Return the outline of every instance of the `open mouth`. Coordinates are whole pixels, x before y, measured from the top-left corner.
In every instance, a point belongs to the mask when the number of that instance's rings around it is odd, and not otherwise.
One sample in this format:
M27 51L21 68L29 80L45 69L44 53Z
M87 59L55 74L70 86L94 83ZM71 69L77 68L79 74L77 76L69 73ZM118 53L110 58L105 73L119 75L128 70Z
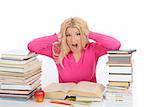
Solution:
M77 48L78 46L78 44L72 44L72 47Z

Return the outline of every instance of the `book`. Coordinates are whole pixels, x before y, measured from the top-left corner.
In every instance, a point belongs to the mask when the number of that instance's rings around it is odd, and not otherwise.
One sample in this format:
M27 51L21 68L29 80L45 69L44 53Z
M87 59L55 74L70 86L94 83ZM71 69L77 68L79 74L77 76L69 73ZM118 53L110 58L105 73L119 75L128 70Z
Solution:
M131 63L124 63L112 62L108 61L106 64L110 67L110 66L123 67L132 67L133 64Z
M0 80L12 79L21 80L26 80L30 78L35 75L39 75L37 74L41 73L41 69L37 69L37 71L35 72L29 73L31 74L26 75L22 76L24 75L20 76L22 75L12 75L14 76L10 75L0 75Z
M115 67L109 67L109 73L113 73L124 74L132 74L133 70L133 68L131 67L125 67L127 66L123 67L117 67L113 66Z
M116 93L129 93L129 89L119 89L115 88L117 89L113 88L109 88L105 91L107 92Z
M35 91L39 89L39 87L33 90L28 94L9 94L5 93L7 94L3 93L0 93L0 98L12 98L17 100L17 98L20 99L28 99L32 97Z
M130 83L128 82L120 82L116 81L118 82L114 81L109 81L109 86L115 86L113 87L117 86L124 87L129 87L130 85Z
M36 57L32 57L32 58L25 60L20 60L22 61L18 60L14 60L4 59L0 58L0 64L10 64L14 65L12 64L22 65L26 64L34 60L38 60L37 59Z
M39 85L41 81L42 80L38 80L36 81L32 84L28 85L29 84L24 85L26 84L11 84L1 83L0 85L0 89L5 89L18 90L32 90L36 87L39 86Z
M36 89L40 89L41 87L41 85L38 86L34 88L33 89L33 90L12 90L4 89L6 90L0 89L0 93L3 94L15 94L19 95L20 94L25 95L23 94L27 95L25 94L30 94L32 91Z
M0 80L5 80L10 79L14 80L12 79L21 80L26 80L33 77L33 76L41 74L42 70L41 72L41 68L37 68L32 70L31 71L26 73L27 72L23 73L25 72L10 72L4 71L0 71Z
M128 88L130 87L126 87L114 86L107 86L107 91L110 92L110 91L113 92L128 92L129 91Z
M124 50L119 50L109 51L106 53L111 54L131 54L137 50L135 49L128 49Z
M107 92L109 93L105 93L105 97L107 100L111 100L122 101L127 101L132 99L132 94L130 93L117 93Z
M104 88L104 86L102 84L90 82L84 81L82 81L77 84L75 83L52 83L46 87L44 89L46 96L46 98L64 99L69 96L71 96L79 98L84 97L84 101L87 96L87 100L90 96L92 99L92 97L96 99L97 98L101 98L103 94Z
M82 102L94 102L92 101L97 102L98 102L103 100L103 96L101 97L93 97L89 96L91 97L87 96L66 96L65 100L71 101Z
M75 101L82 102L94 102L92 101L96 102L99 102L103 100L103 97L96 97L82 96L76 96L75 99Z
M16 72L4 71L0 71L0 78L2 75L5 79L5 76L18 77L29 77L33 76L33 75L41 72L41 68L39 65L38 67L31 70L27 72Z
M19 68L15 67L17 68L13 67L1 67L0 65L0 71L13 72L28 72L34 69L42 67L41 66L41 64L39 63L28 67L24 69L25 68Z
M33 52L31 52L23 50L8 50L10 51L6 51L6 52L1 54L1 58L3 59L16 60L22 60L29 59L29 58L37 56L38 55Z
M108 58L109 61L112 62L125 63L131 63L132 62L131 58L131 54L120 55L116 54L111 54L113 55L109 55Z
M0 63L0 67L5 67L16 68L27 69L27 68L40 63L37 59L33 60L32 60L28 63L22 64L18 64L12 63L14 64L6 63ZM22 63L22 62L21 61L21 63Z
M22 94L24 95L22 95L18 94L20 95L16 94L1 94L0 92L0 98L22 98L29 99L32 95L32 93L27 95Z
M41 77L41 73L38 73L26 79L22 78L24 79L20 79L16 78L18 79L14 78L0 78L0 83L8 83L21 84L28 84L28 85L33 83L34 81L39 79Z
M107 80L112 81L120 81L118 82L122 81L127 82L132 82L133 76L134 75L128 75L130 74L125 75L117 74L109 74L109 79Z

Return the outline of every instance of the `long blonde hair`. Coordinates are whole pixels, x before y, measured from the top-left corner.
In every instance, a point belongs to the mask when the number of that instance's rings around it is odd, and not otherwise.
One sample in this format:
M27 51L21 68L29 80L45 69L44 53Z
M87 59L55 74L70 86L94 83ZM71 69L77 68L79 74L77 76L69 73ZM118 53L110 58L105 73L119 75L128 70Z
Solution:
M60 31L58 35L59 36L58 39L59 41L57 45L59 44L60 53L59 54L55 52L54 48L53 51L54 56L56 56L57 57L56 62L57 63L61 64L62 66L62 61L65 56L71 51L66 41L66 32L67 28L71 27L75 27L76 28L80 31L81 35L81 42L82 48L85 48L86 44L90 41L88 41L89 29L86 22L82 19L80 18L75 17L73 18L69 18L64 21L61 25Z

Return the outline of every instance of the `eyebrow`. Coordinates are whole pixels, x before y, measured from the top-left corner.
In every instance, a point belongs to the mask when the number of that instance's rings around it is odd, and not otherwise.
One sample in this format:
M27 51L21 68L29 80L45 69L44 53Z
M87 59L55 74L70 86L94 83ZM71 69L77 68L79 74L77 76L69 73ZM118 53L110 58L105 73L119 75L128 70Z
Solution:
M68 32L64 33L67 34L71 34Z

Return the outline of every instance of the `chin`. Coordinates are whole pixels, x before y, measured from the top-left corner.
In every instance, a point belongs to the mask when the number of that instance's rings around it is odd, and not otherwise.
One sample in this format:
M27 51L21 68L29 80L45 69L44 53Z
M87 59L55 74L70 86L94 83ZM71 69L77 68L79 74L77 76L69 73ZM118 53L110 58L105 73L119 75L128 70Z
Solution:
M72 51L72 53L78 53L82 51L80 51Z

